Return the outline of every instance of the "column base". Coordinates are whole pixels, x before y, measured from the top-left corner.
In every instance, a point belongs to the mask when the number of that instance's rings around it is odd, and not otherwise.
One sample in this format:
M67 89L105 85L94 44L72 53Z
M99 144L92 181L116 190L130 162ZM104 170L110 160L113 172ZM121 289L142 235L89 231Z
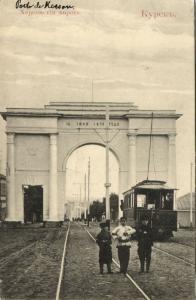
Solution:
M22 224L21 221L13 221L5 220L4 222L3 220L1 227L4 228L20 228Z
M63 221L44 221L43 223L43 227L47 228L51 227L49 228L54 228L61 227L63 225Z

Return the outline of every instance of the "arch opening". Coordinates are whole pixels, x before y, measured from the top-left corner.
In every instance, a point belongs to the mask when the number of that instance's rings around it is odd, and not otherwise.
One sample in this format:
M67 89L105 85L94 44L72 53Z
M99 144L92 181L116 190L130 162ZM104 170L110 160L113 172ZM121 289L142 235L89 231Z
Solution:
M105 196L105 191L106 171L105 152L105 148L103 145L93 144L86 144L80 146L71 152L71 153L66 161L65 170L66 170L65 183L65 213L67 217L71 218L79 218L86 215L89 205L93 203L93 201L98 201L103 203ZM118 195L119 191L119 162L117 158L111 150L109 152L109 180L111 184L110 190L110 194L114 194Z

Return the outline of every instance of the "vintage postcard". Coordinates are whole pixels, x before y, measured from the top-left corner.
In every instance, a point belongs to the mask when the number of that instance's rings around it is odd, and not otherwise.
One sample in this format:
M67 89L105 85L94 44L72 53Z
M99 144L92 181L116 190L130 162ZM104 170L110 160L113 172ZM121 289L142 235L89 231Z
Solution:
M0 208L0 299L62 299L75 300L112 299L195 300L195 174L194 83L194 0L188 0L26 0L0 0Z

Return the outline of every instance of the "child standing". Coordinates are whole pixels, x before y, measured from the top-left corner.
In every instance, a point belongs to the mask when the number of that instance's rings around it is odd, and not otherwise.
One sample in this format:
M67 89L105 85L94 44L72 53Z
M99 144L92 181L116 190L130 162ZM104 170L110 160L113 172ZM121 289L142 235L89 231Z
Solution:
M149 271L151 259L151 248L153 245L153 241L152 230L150 226L149 221L147 216L144 216L141 221L141 225L139 227L137 231L138 249L138 255L140 260L140 264L141 268L140 267L140 272L143 273L144 271L145 261L146 263L146 272L148 273Z
M97 245L98 243L99 249L99 257L100 273L103 274L103 270L104 264L107 264L107 267L108 273L112 273L111 269L112 257L112 248L111 250L112 238L110 233L108 230L107 224L105 223L100 223L101 230L99 234L97 235L96 240Z

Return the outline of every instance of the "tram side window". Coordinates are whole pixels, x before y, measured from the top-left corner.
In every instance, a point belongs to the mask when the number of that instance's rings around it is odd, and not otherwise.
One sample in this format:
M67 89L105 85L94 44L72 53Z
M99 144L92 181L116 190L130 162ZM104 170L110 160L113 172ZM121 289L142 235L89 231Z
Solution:
M146 195L140 194L138 194L137 197L137 207L141 207L142 208L146 206Z
M128 206L131 207L131 195L129 195L128 200Z
M131 206L133 209L134 205L134 195L135 194L131 193Z
M161 197L161 208L164 209L165 197L163 194Z
M128 208L128 196L126 194L124 201L124 207L127 208Z

